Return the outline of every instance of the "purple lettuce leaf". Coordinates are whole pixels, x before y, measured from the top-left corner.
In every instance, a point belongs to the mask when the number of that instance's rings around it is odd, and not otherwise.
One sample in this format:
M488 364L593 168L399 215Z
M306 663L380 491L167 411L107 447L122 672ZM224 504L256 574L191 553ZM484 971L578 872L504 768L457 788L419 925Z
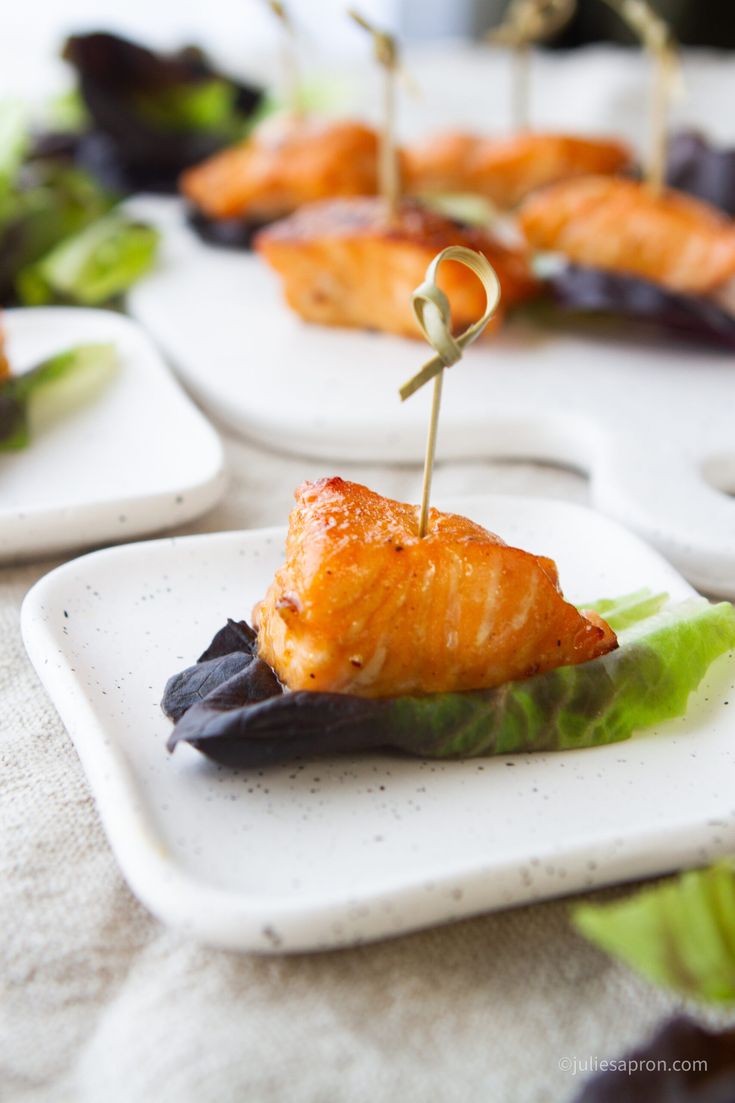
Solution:
M114 34L100 32L69 37L62 54L76 71L81 98L91 125L79 136L75 152L78 163L115 190L125 193L141 190L175 192L179 173L241 137L263 101L263 89L237 81L217 71L201 50L190 46L172 54L157 53Z
M670 186L686 192L721 209L731 216L735 215L735 148L718 148L699 132L687 130L673 134L669 141L666 180Z
M187 222L196 235L206 244L234 250L251 250L255 234L269 223L243 218L214 218L193 207L187 210Z
M549 286L555 305L565 313L580 315L615 316L643 324L659 332L693 341L735 350L735 317L714 302L705 298L674 293L637 277L570 264L549 278Z

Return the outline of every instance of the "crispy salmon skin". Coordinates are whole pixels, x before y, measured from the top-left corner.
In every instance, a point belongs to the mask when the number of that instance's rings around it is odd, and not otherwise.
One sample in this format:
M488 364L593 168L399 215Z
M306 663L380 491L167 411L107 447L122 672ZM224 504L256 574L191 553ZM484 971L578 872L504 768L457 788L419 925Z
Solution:
M539 249L561 253L577 264L631 274L661 285L673 291L688 294L704 294L728 282L735 274L735 221L701 201L673 190L657 193L641 182L596 176L567 181L547 188L528 199L520 211L520 225L529 243Z
M289 689L350 693L370 697L481 689L600 656L618 645L612 629L595 614L584 615L563 599L554 562L513 547L466 518L432 509L427 536L417 538L417 507L387 499L361 485L333 477L305 483L296 490L296 504L290 517L285 564L278 570L265 598L255 609L259 653Z
M587 138L559 134L524 132L509 137L493 138L459 132L450 132L429 137L404 149L402 163L405 188L412 193L472 193L484 195L501 209L513 208L534 190L557 181L582 175L619 173L630 166L632 159L629 148L616 140Z
M495 268L502 287L502 308L534 296L540 290L524 250L506 247L484 230L464 226L416 202L403 200L395 218L389 220L382 199L362 198L313 204L259 232L255 240L256 249L282 279L287 304L307 321L324 325L366 328L415 337L421 336L411 305L411 293L424 280L427 267L438 251L449 245L463 245L483 253ZM454 261L443 264L438 281L450 300L454 329L461 330L483 315L486 295L476 276Z
M216 154L183 174L180 183L181 192L208 217L219 219L235 217L260 221L281 217L306 203L330 197L376 194L378 137L372 128L349 120L325 121L288 118L268 121L260 126L247 141Z

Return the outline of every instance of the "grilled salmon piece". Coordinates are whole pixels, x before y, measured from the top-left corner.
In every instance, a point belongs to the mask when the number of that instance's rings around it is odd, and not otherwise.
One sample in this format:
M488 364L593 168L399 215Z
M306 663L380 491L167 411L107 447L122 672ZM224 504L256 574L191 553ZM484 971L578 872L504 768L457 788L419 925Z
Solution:
M595 176L556 184L528 199L520 210L520 225L529 243L538 249L562 253L573 262L600 269L626 273L643 278L676 292L691 294L705 294L727 282L735 273L735 221L701 201L673 190L656 193L645 184L636 181Z
M325 198L376 194L378 139L374 130L356 122L280 118L263 123L247 141L221 152L185 172L180 181L181 191L208 217L221 219L239 217L256 221L266 221L288 214L303 204Z
M458 132L435 135L403 150L404 185L409 193L475 193L485 196L501 209L510 209L539 187L580 175L619 173L631 165L631 151L623 143L613 140L592 139L556 134L525 132L506 138L484 137Z
M411 305L411 293L425 278L426 268L440 250L449 245L463 245L484 253L495 269L502 287L503 308L535 295L540 287L531 271L525 250L506 247L484 230L464 226L411 200L402 201L396 219L388 220L382 199L363 199L327 201L301 208L296 214L257 233L255 248L282 278L287 304L306 320L324 325L368 328L414 337L421 336ZM438 283L449 297L455 329L460 330L478 319L485 310L485 293L477 277L455 261L442 264Z
M432 509L427 536L417 538L417 507L389 500L358 484L335 477L304 483L296 492L296 505L290 516L285 565L278 570L266 596L254 612L260 654L289 689L351 693L371 697L482 689L602 655L617 647L615 633L593 613L583 615L563 598L554 561L506 545L501 539L466 518Z

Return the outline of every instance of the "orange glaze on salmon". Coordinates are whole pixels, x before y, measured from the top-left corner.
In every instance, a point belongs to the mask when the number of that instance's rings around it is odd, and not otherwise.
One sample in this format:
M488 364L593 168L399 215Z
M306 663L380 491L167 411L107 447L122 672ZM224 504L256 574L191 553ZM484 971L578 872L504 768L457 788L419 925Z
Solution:
M278 570L266 596L254 611L259 653L289 689L350 693L371 697L482 689L602 655L618 646L614 632L594 613L583 615L563 598L554 561L506 545L501 539L466 518L432 509L426 538L417 538L417 507L389 500L360 485L335 477L304 483L296 492L296 505L290 516L285 565Z
M180 182L181 191L207 216L221 219L238 217L266 222L291 212L303 204L325 198L375 194L377 185L377 160L378 140L374 129L352 121L309 120L291 117L269 120L260 126L247 141L219 153L184 173Z
M482 229L466 227L413 201L403 200L395 220L388 220L382 199L330 200L302 208L292 216L257 233L255 248L282 278L287 304L306 320L324 325L361 327L416 337L421 335L411 307L411 293L424 279L428 264L440 250L449 245L463 245L484 253L495 269L502 287L501 307L507 307L535 295L539 288L524 250L507 248ZM459 331L478 319L485 310L485 294L478 278L459 263L443 263L438 282L450 300L454 328Z
M537 249L561 253L575 263L600 269L627 273L649 280L673 291L689 294L705 294L727 282L735 273L735 222L699 199L671 190L655 193L645 183L596 176L564 182L550 187L527 200L520 212L520 225L529 243Z
M581 175L618 173L631 166L631 152L625 145L615 140L592 139L547 133L523 132L504 139L454 132L430 137L403 150L404 186L409 193L473 193L485 196L501 209L511 209L536 189L554 182Z

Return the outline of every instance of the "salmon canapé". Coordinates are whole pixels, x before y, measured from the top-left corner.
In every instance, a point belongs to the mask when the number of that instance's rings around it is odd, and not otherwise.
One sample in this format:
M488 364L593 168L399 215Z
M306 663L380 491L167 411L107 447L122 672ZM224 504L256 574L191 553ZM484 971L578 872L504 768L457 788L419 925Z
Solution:
M411 194L446 193L471 193L485 196L501 209L511 209L537 188L559 181L583 175L620 173L631 165L631 152L623 143L608 139L594 139L547 133L524 132L505 138L484 137L460 132L453 132L430 137L404 149L402 163L405 189Z
M644 183L598 176L584 178L553 185L527 200L520 210L520 225L530 245L541 250L561 253L576 264L637 276L676 292L695 295L706 294L727 283L735 274L735 221L701 201L670 189L657 193Z
M540 290L525 250L504 246L484 230L467 227L413 201L403 200L395 217L389 219L383 200L366 198L313 204L257 233L254 247L281 277L287 304L307 321L324 325L365 328L419 338L420 332L411 304L412 291L424 280L427 267L441 249L451 245L462 245L483 253L495 269L501 285L503 309L533 296ZM485 310L485 293L477 277L460 264L450 260L442 265L438 280L451 305L453 326L457 332L477 320Z
M303 204L326 198L376 194L378 139L374 130L362 124L350 121L309 120L291 117L268 121L260 126L248 140L215 155L182 174L180 188L184 195L207 216L215 219L238 218L265 222L289 213Z
M418 538L418 508L382 497L362 486L334 477L305 483L296 491L296 505L290 516L285 561L255 613L259 654L290 690L337 692L373 697L483 689L603 655L618 645L613 630L594 613L583 614L563 599L554 561L507 545L498 537L464 517L431 509L427 536Z

